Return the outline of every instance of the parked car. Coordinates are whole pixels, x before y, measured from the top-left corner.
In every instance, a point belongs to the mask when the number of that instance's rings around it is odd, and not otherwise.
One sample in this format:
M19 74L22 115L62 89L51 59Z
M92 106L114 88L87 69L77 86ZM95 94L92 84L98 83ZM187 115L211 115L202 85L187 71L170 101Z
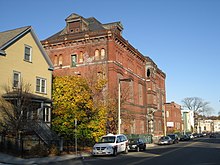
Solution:
M168 136L162 136L158 141L158 145L164 145L169 144L173 144L173 140Z
M194 138L193 134L187 133L189 134L185 134L189 136L191 140L194 139Z
M215 133L211 133L209 137L212 138L216 138L216 134Z
M138 152L141 150L146 150L146 144L143 139L139 138L132 138L134 139L129 139L128 142L128 149L131 150L136 150Z
M179 138L177 134L170 134L166 135L168 136L173 140L173 144L178 143L179 143Z
M102 136L99 142L94 145L93 148L92 154L95 156L96 155L112 155L116 156L117 154L122 152L127 154L128 152L128 140L126 136L122 134L116 134L118 135L111 134L107 134L109 135Z
M185 134L186 135L181 135L180 137L180 141L186 141L190 140L190 137L189 136Z
M198 133L193 133L194 138L198 138L199 137Z

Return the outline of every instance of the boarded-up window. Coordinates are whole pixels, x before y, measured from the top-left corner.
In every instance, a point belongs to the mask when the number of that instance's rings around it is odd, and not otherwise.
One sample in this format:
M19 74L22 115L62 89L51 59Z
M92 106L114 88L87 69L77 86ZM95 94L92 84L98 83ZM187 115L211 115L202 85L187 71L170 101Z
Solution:
M58 58L56 54L54 57L54 66L57 66L58 62Z
M139 103L141 105L143 105L143 88L142 84L138 84L138 89Z
M62 66L62 62L63 58L62 60L62 55L59 55L59 65Z
M99 60L99 50L97 50L99 49L95 50L95 60Z
M79 55L79 62L82 63L83 61L83 52L81 51Z
M102 50L101 48L101 59L104 59L105 57L105 53L106 55L104 47Z

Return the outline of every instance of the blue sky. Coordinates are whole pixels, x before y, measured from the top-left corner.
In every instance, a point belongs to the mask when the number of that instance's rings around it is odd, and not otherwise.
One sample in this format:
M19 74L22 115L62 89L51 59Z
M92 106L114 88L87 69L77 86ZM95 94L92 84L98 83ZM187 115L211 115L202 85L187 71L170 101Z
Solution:
M150 56L162 71L166 72L166 86L167 102L174 101L181 105L181 100L186 97L200 97L206 101L210 102L210 106L214 109L214 115L220 111L220 24L220 0L39 0L35 1L25 0L6 0L1 2L0 27L0 31L3 31L29 25L33 27L40 40L44 39L61 30L65 25L65 19L72 13L76 13L86 18L90 17L94 17L102 23L108 23L117 21L121 21L124 27L123 33L123 37L127 40L144 55Z

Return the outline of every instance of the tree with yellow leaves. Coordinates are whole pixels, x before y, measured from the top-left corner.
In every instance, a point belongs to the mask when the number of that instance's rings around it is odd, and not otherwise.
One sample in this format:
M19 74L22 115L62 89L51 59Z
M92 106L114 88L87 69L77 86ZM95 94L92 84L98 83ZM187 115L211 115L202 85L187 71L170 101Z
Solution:
M53 120L52 122L54 130L64 137L70 139L75 137L76 132L78 139L81 139L81 141L86 141L97 140L101 136L105 134L106 130L106 108L103 101L96 99L94 93L96 93L104 88L105 84L103 80L97 81L93 89L89 86L87 80L80 77L74 76L65 76L63 77L55 77L53 81L53 93L52 98L53 96ZM77 129L75 129L75 122L77 119Z

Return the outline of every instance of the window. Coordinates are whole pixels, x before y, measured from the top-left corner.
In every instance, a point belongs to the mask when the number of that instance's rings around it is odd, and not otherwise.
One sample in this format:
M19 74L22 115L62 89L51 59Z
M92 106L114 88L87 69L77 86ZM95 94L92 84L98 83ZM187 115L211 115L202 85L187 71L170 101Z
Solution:
M13 74L13 88L18 88L20 85L21 79L20 81L21 77L21 73L19 72L14 71Z
M46 122L50 122L50 108L49 107L45 107L44 110L43 116L43 120Z
M79 32L79 28L77 28L76 27L75 32Z
M81 51L79 55L79 62L82 63L83 61L83 52Z
M95 60L99 60L99 50L95 50Z
M169 117L169 111L166 111L166 115L168 119Z
M36 92L45 93L46 93L46 79L41 78L37 77L36 80Z
M58 58L56 54L54 57L54 66L57 66L58 62L57 64L58 61Z
M63 58L62 60L62 55L59 55L59 66L62 66L62 62Z
M143 89L142 84L138 84L138 89L139 101L139 105L143 105Z
M133 104L134 100L134 81L132 79L130 83L129 82L130 95L130 102L132 102Z
M31 62L31 56L32 48L29 46L25 45L25 49L24 58L25 61Z
M158 122L158 130L161 131L162 131L162 123L160 119Z
M105 48L101 49L101 59L104 59L105 57L105 49L103 49Z
M150 71L149 67L147 70L147 77L150 77L151 72Z
M71 63L72 67L75 67L77 63L77 57L74 53L74 55L71 55L71 62L72 64Z

